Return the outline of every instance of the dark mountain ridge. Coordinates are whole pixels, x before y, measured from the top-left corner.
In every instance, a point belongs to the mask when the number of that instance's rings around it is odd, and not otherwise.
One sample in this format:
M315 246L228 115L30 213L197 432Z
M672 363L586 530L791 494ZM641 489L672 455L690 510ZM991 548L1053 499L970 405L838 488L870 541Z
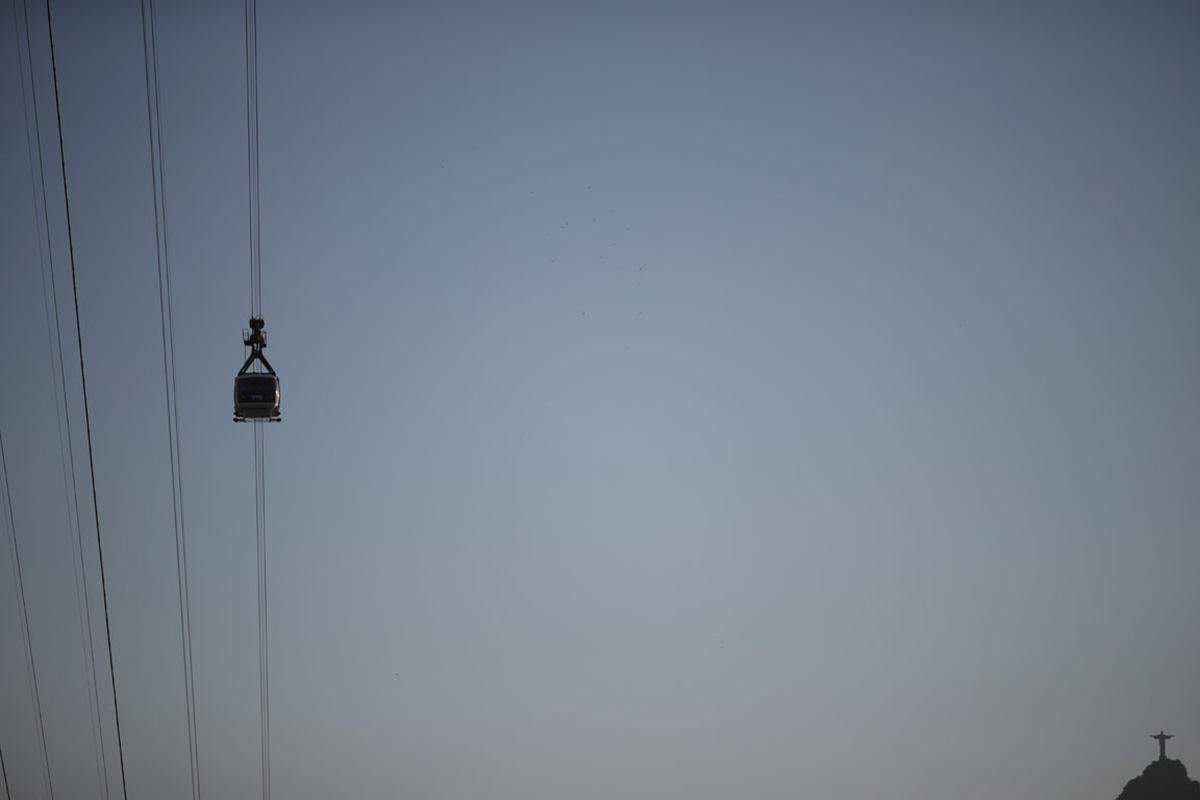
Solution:
M1160 758L1147 766L1140 775L1134 778L1127 783L1117 800L1200 800L1200 782L1190 778L1183 763L1176 759Z

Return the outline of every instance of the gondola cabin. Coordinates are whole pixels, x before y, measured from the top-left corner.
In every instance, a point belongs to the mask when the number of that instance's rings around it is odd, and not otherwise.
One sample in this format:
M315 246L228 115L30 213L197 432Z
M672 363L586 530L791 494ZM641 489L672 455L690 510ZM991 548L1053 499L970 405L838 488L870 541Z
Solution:
M258 421L275 422L281 420L281 396L279 379L262 352L266 345L264 322L260 317L250 318L250 329L243 333L244 344L252 350L235 377L234 390L234 422ZM262 371L251 371L256 361L261 365Z
M234 394L235 408L234 412L235 418L244 420L257 419L276 419L280 418L281 404L280 382L276 375L269 373L246 373L235 376Z

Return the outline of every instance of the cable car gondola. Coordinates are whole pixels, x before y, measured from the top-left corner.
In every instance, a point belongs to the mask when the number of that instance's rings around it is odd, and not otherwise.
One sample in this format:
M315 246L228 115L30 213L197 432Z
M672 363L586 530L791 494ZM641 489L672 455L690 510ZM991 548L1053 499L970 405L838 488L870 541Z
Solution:
M266 346L263 318L254 317L249 320L250 329L244 332L244 344L252 350L234 379L234 422L276 422L281 421L280 399L280 383L277 375L263 354L262 349ZM262 371L251 371L256 361L261 365Z

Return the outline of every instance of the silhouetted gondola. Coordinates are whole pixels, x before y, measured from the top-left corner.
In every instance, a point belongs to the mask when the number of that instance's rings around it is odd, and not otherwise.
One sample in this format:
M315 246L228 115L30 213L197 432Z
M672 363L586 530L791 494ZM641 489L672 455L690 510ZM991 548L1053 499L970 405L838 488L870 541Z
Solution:
M244 344L251 348L251 352L235 377L234 390L234 422L258 421L276 422L281 420L280 399L280 383L277 375L261 351L266 345L263 318L250 318L250 330L244 332ZM257 361L265 371L251 371Z

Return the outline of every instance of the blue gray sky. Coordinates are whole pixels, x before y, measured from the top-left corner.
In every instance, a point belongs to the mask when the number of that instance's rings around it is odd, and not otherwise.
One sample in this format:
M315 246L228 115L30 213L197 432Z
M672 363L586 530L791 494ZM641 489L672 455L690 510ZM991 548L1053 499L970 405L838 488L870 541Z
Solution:
M1150 732L1176 732L1171 750L1200 772L1200 534L1200 270L1200 8L1194 3L281 3L259 3L264 305L271 360L282 375L284 422L266 430L274 788L277 797L445 800L992 799L1111 798L1157 753ZM140 24L136 1L54 3L62 108L115 658L131 799L190 797ZM202 779L207 797L255 798L259 791L254 509L250 430L229 420L249 299L242 3L158 0L164 144ZM13 35L0 36L0 412L57 797L98 797L47 329ZM40 797L41 782L7 546L0 567L0 736L15 797ZM47 161L52 241L68 368L75 356L44 10L31 0L33 53ZM77 372L67 369L88 575L98 592ZM111 719L105 719L110 775L116 775Z

